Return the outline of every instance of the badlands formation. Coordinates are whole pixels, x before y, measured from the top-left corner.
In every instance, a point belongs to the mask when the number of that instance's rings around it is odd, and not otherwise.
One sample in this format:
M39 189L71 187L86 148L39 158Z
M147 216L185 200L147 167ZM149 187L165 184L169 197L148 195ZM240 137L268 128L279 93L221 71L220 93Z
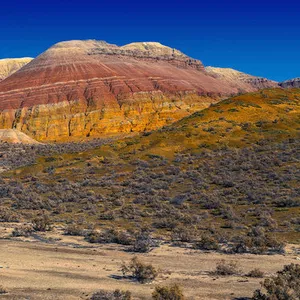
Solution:
M142 43L134 43L120 47L102 41L89 40L85 41L70 41L58 43L6 79L0 82L0 129L16 129L40 141L59 141L74 140L89 137L99 137L121 133L138 132L152 130L173 122L198 110L202 109L223 98L242 92L254 91L263 87L274 87L276 83L263 79L256 79L252 76L239 74L240 80L228 78L211 69L205 69L202 63L185 55L179 51L154 42Z

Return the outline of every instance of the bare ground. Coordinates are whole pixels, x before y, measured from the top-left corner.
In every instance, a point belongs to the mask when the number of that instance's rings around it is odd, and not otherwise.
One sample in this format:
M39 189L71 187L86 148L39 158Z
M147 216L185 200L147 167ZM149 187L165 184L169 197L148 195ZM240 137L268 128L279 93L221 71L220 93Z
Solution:
M141 261L150 263L161 270L161 274L157 280L150 284L142 284L123 278L119 269L122 262L130 260L134 254L127 252L121 247L115 244L99 245L93 245L83 241L83 237L70 237L47 233L40 237L32 238L0 239L0 285L7 289L8 293L0 296L1 299L89 299L92 293L100 289L113 290L117 288L131 291L135 299L151 299L151 295L155 286L161 284L166 285L172 283L177 283L182 286L187 299L211 299L220 300L233 299L241 297L250 297L255 289L259 287L261 279L250 278L243 275L255 268L259 268L269 276L281 269L283 265L296 261L297 256L290 246L287 255L228 255L216 253L206 253L194 250L164 245L147 254L137 254ZM215 268L216 264L221 258L227 261L236 260L239 264L242 275L222 277L210 274ZM2 227L0 231L2 237L8 236L9 230ZM42 240L47 239L47 243Z

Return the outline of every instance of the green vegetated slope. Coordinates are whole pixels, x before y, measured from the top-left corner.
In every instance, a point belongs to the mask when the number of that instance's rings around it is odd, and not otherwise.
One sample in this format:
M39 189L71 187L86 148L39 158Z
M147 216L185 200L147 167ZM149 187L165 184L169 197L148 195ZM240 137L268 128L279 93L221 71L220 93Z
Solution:
M265 233L284 241L299 242L300 221L299 176L299 110L300 90L273 89L235 97L221 102L161 130L103 145L91 150L75 153L65 153L63 149L52 151L49 145L48 152L36 150L35 154L44 153L37 160L36 164L16 169L2 174L0 185L3 200L0 206L0 217L12 220L28 221L38 214L47 213L53 223L74 224L85 230L89 228L103 229L112 227L132 237L132 232L145 226L152 231L153 235L175 240L198 242L204 233L218 242L236 247L243 235L247 238L247 247L259 247L253 241L257 234L266 248L279 246L273 241L269 241ZM21 154L33 155L33 147L26 146ZM263 229L257 233L249 233L255 226Z
M288 138L294 138L299 136L300 122L300 89L282 90L284 89L270 89L259 92L246 94L238 96L222 101L162 129L146 135L125 141L121 141L115 145L117 149L120 153L132 153L136 155L155 154L171 157L177 152L196 152L203 148L242 147L246 147L263 140L268 140L271 142L278 142Z

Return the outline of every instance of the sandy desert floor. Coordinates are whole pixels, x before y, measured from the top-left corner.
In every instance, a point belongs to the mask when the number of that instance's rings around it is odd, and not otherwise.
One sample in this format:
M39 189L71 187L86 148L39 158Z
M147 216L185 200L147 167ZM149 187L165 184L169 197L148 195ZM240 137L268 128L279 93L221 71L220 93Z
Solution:
M249 278L244 275L223 277L211 275L218 261L222 259L229 261L234 260L238 262L242 275L255 268L259 268L269 276L281 269L283 265L293 262L297 262L299 247L295 246L289 246L287 255L228 255L216 253L206 253L194 250L167 245L163 245L146 254L137 254L141 261L149 263L160 269L161 275L151 284L142 284L123 278L119 268L121 264L130 260L135 255L123 250L125 249L115 244L97 245L86 243L82 237L72 237L56 235L52 232L29 238L4 239L10 230L2 227L0 231L2 238L0 242L0 283L9 293L0 295L0 299L89 299L91 295L99 289L112 290L117 289L130 290L135 299L151 299L151 295L156 285L167 285L171 283L177 283L182 286L187 299L209 299L213 300L238 299L242 297L250 297L255 289L259 287L261 279Z

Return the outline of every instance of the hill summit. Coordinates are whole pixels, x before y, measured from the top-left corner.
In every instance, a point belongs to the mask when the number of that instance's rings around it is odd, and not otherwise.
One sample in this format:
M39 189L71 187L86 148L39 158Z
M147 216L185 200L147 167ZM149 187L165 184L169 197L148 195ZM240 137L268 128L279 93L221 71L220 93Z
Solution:
M56 44L0 83L0 128L7 129L16 129L40 141L62 141L134 132L149 131L171 123L224 98L238 93L257 90L259 88L250 82L228 81L208 73L200 60L193 59L179 51L156 42L142 42L119 46L102 41L88 40L84 41L74 40ZM266 81L263 87L274 86L273 82Z

